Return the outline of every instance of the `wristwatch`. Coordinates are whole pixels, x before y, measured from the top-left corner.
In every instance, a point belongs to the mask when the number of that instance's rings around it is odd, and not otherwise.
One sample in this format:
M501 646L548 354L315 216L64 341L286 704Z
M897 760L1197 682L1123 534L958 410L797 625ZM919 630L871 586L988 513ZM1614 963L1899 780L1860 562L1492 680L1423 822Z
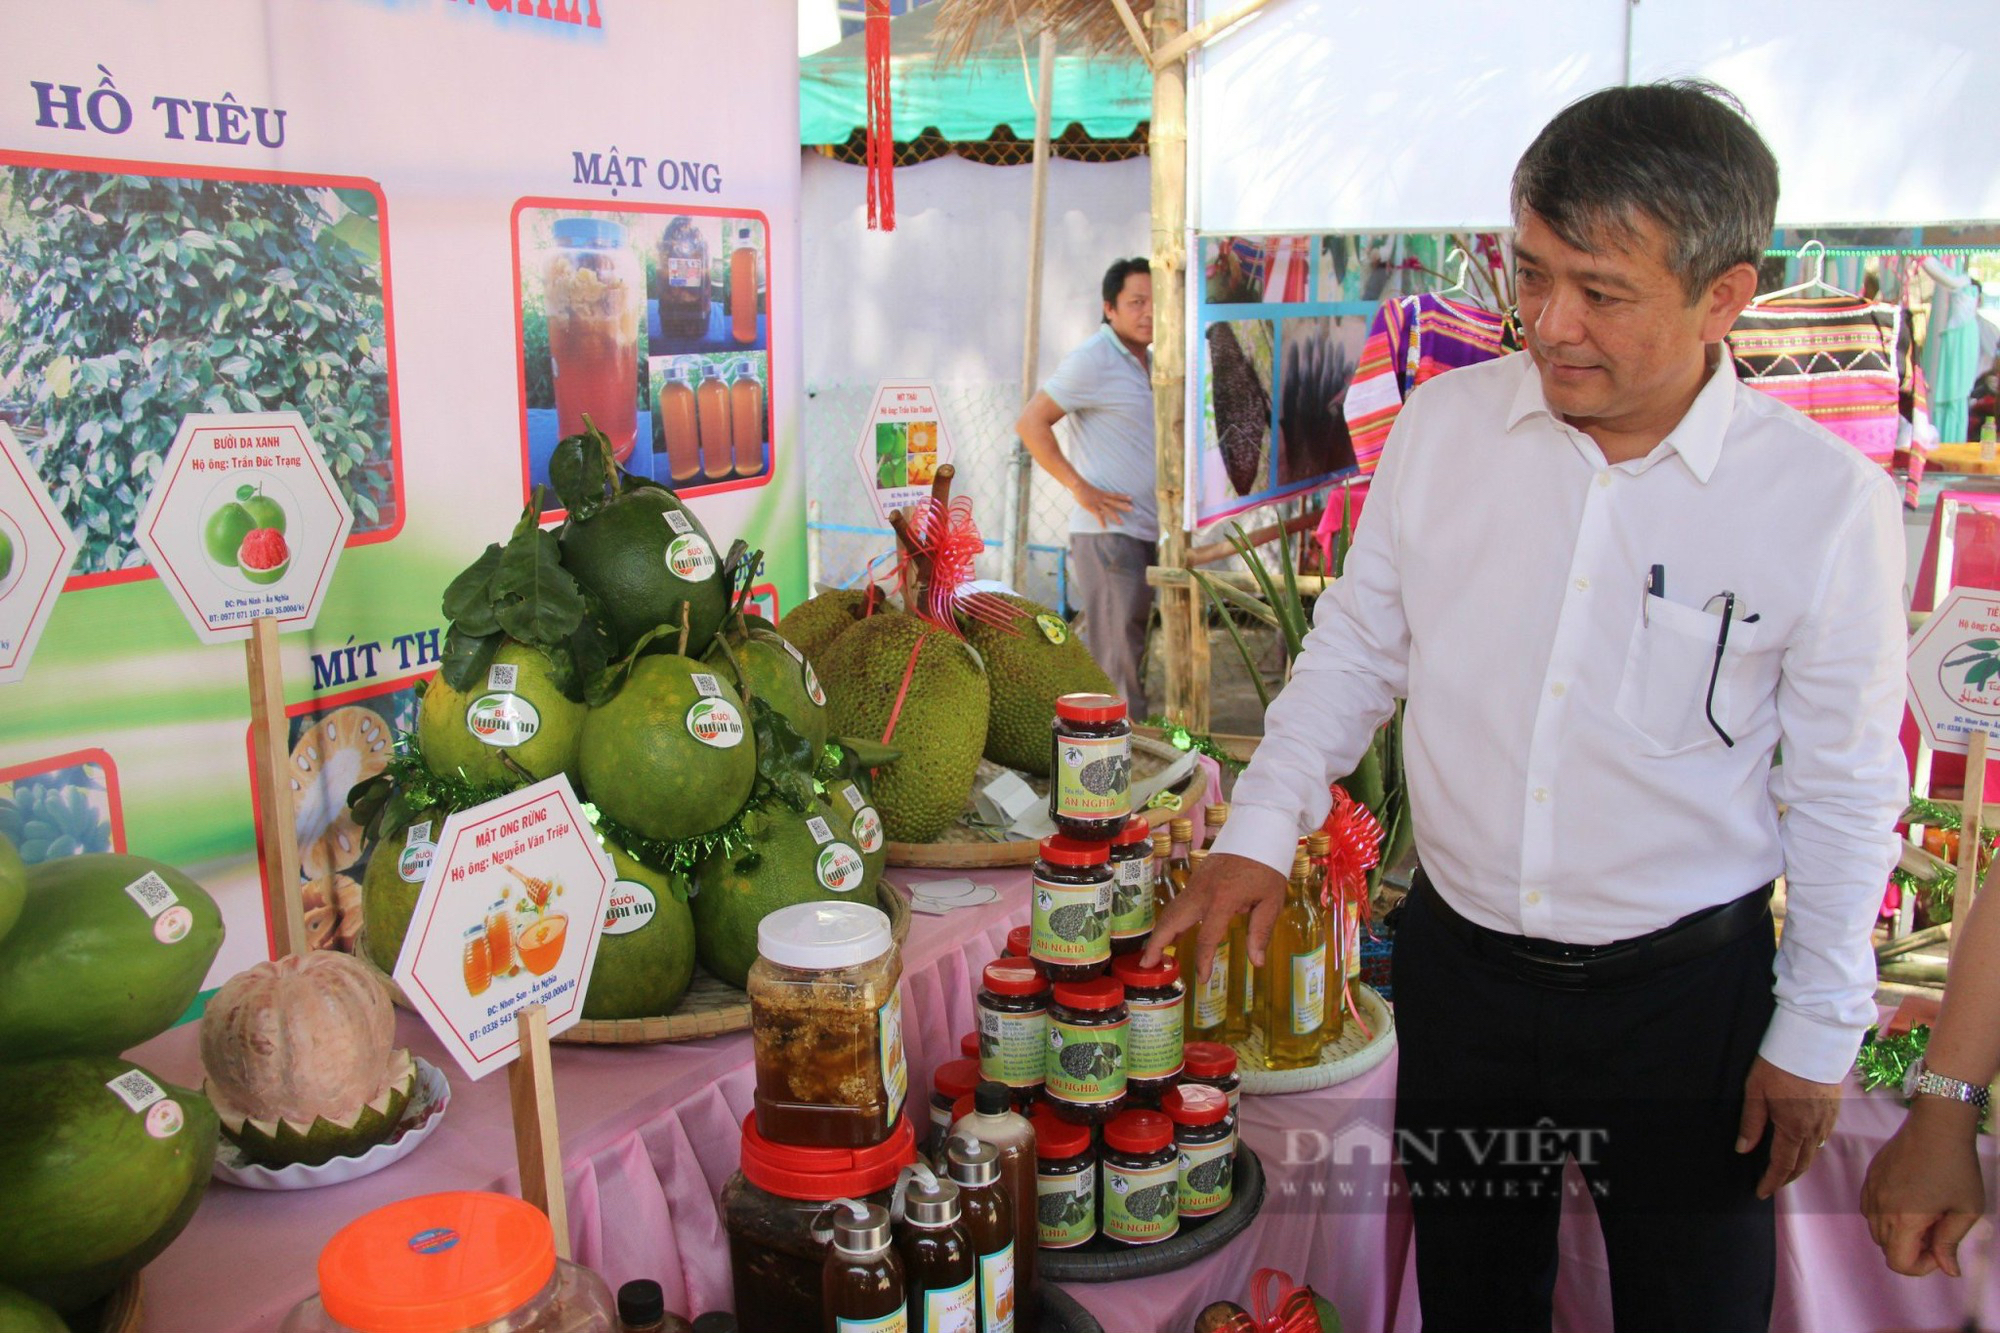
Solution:
M1920 1056L1910 1065L1902 1089L1906 1098L1913 1098L1917 1095L1926 1094L1973 1105L1983 1116L1989 1109L1989 1092L1987 1088L1937 1074L1926 1068L1924 1057Z

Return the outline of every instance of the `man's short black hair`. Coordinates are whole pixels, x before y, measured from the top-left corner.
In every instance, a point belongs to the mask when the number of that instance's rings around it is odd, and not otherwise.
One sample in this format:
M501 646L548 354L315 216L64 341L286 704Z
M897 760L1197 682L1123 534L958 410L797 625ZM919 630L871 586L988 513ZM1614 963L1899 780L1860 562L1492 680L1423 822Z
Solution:
M1128 276L1137 273L1150 275L1149 259L1143 257L1116 260L1107 270L1102 281L1102 300L1104 305L1116 305Z
M1778 163L1734 96L1711 81L1688 79L1606 89L1587 96L1558 113L1523 154L1512 179L1511 204L1517 226L1525 209L1534 211L1569 246L1588 253L1633 239L1638 216L1651 217L1667 235L1669 265L1692 302L1723 273L1742 263L1757 265L1771 238L1779 190Z

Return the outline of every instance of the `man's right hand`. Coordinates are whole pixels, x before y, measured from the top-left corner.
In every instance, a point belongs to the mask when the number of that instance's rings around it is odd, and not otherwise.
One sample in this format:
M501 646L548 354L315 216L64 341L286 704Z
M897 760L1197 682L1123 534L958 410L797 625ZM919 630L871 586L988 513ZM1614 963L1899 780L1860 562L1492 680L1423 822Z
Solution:
M1079 477L1072 491L1073 496L1079 506L1098 520L1101 526L1108 527L1129 513L1133 506L1132 497L1127 494L1104 491Z
M1167 947L1189 928L1200 924L1194 959L1178 958L1184 985L1206 981L1217 945L1223 939L1235 914L1248 912L1248 948L1252 964L1261 966L1276 917L1285 903L1287 877L1260 862L1237 855L1220 853L1208 855L1188 886L1157 918L1142 960L1149 966L1158 961Z

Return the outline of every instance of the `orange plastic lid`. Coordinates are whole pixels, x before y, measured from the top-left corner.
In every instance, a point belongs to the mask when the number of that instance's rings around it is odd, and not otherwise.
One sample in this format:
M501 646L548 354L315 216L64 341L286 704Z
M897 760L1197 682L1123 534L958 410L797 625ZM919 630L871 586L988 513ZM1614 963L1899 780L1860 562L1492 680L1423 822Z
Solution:
M330 1318L361 1333L453 1333L495 1321L528 1303L552 1278L557 1260L549 1218L523 1200L493 1193L465 1191L420 1196L380 1208L343 1227L324 1247L318 1263L321 1302Z

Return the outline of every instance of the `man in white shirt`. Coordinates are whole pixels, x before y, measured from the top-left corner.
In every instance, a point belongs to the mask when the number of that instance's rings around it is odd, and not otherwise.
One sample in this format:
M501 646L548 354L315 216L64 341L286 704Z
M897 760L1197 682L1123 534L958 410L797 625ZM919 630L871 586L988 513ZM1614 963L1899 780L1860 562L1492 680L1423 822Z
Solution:
M1261 961L1297 839L1326 816L1328 783L1349 772L1398 697L1407 697L1405 752L1423 871L1405 909L1393 962L1400 1055L1395 1128L1414 1216L1425 1333L1549 1329L1563 1156L1581 1166L1605 1235L1618 1333L1767 1329L1775 1274L1773 1194L1805 1171L1835 1124L1841 1084L1875 1008L1870 930L1895 853L1893 823L1908 793L1900 749L1904 553L1896 496L1885 473L1796 412L1740 385L1718 343L1753 295L1778 196L1777 163L1726 92L1681 82L1602 91L1558 114L1524 155L1513 178L1517 282L1526 352L1442 376L1416 391L1395 423L1344 577L1329 592L1205 870L1155 927L1156 942L1200 921L1200 970L1235 912L1249 912L1251 958ZM1789 886L1783 948L1775 948L1767 894L1780 872Z
M1070 523L1070 572L1084 616L1083 639L1137 719L1149 715L1141 669L1153 599L1144 571L1152 564L1158 537L1153 400L1150 372L1152 313L1149 261L1137 258L1115 261L1101 283L1103 323L1092 337L1073 350L1025 407L1015 429L1036 462L1075 497ZM1067 416L1070 447L1066 454L1052 428Z

